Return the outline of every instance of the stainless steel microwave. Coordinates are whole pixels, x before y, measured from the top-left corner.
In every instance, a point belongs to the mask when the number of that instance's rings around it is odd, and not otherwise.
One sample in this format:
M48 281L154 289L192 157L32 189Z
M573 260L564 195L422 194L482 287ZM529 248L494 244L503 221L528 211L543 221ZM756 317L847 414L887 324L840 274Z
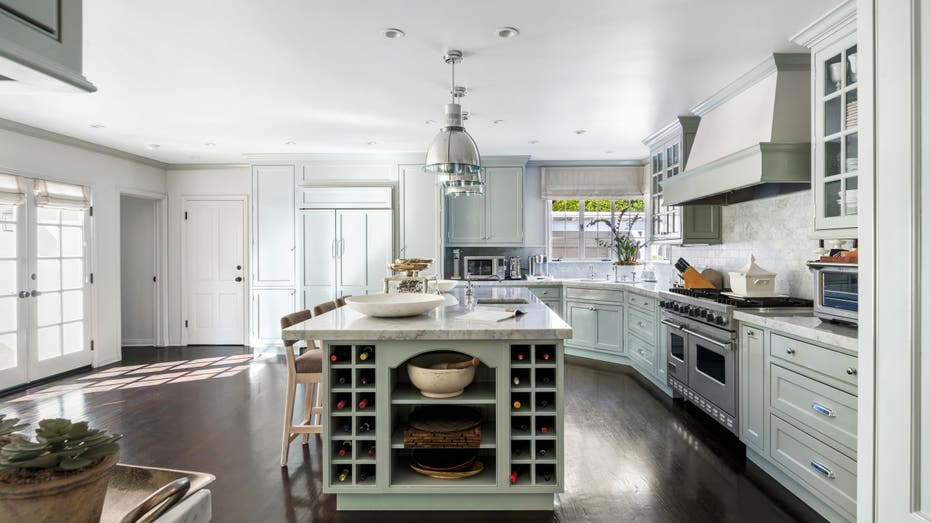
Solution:
M466 256L463 258L464 266L464 278L476 280L480 279L503 279L505 276L505 261L504 257L496 256Z
M858 324L858 268L857 264L842 263L816 262L812 261L807 263L813 274L813 281L814 315L820 318Z

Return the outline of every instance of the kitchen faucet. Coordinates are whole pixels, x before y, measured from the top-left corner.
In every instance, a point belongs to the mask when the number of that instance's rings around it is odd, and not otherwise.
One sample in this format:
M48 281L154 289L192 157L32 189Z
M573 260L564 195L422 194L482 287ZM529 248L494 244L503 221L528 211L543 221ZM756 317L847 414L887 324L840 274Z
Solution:
M592 263L589 267L590 271L590 279L593 280L595 279L595 273L593 264Z

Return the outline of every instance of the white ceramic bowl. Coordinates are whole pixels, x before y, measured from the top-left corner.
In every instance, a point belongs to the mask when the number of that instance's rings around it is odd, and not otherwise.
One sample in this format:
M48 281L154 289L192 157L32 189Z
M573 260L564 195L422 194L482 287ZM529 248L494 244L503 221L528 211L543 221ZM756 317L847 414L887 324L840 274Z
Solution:
M407 364L408 374L411 381L420 391L423 396L430 398L450 398L460 396L466 387L473 381L475 374L475 366L459 369L430 368L434 366L444 367L446 363L454 363L470 360L469 356L453 353L429 353L416 357Z
M367 316L389 318L414 316L426 313L444 304L446 300L441 296L432 294L410 293L400 293L396 294L374 294L354 296L347 298L347 306Z
M459 282L455 280L436 280L432 282L435 288L440 292L447 292L452 289L456 287Z

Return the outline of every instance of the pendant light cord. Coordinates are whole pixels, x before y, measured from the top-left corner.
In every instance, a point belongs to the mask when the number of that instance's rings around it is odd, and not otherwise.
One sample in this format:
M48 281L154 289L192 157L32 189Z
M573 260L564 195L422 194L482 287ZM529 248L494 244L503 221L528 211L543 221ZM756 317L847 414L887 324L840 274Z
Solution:
M451 63L452 72L451 75L452 79L451 92L450 90L451 95L452 103L456 103L456 97L455 74L455 67L456 63L454 59Z

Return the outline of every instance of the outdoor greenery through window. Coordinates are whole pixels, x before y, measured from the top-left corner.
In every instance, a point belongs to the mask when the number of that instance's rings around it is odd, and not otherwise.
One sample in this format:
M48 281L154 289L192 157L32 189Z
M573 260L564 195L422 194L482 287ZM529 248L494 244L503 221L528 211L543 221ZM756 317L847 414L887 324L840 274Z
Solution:
M550 242L552 259L583 259L612 260L616 258L610 245L612 238L611 227L605 222L614 223L621 234L626 234L629 227L633 238L643 242L645 238L644 215L645 205L643 199L629 200L600 200L551 200L551 233Z

